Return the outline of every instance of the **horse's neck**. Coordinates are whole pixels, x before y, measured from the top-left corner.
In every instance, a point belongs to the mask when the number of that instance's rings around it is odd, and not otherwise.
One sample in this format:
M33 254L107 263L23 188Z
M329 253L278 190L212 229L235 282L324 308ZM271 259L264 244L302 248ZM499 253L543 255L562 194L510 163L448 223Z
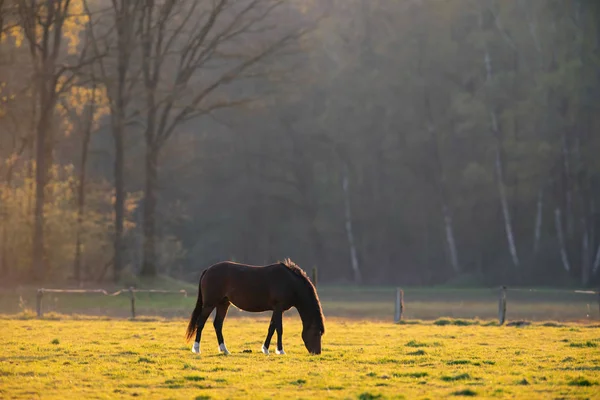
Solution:
M302 322L304 327L310 326L309 325L309 314L304 307L300 306L296 306L297 309Z
M297 296L297 302L296 306L304 327L307 328L317 320L318 316L313 308L312 298L313 294L310 289L305 283L298 280L297 285L295 289Z
M296 306L304 327L308 327L316 321L316 316L314 312L310 310L310 305L306 304L300 304Z

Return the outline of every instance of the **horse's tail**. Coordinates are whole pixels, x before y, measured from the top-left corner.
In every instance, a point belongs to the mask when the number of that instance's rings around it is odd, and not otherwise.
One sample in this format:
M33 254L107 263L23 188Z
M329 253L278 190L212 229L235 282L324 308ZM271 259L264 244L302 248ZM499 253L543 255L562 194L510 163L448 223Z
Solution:
M187 328L186 335L186 340L188 341L192 338L195 333L197 329L197 324L202 312L203 305L201 285L202 285L202 279L207 270L202 272L199 283L198 292L198 296L197 300L196 305L193 311Z

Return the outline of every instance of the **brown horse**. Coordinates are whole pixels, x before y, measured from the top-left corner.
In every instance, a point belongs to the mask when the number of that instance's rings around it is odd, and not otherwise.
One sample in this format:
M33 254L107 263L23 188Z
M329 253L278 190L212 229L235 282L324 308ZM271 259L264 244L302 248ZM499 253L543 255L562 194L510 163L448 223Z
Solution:
M321 354L321 337L324 333L324 319L319 299L315 288L304 271L287 258L282 262L264 266L254 266L230 262L221 262L211 266L201 274L197 302L190 319L186 336L188 341L196 334L192 352L200 354L201 333L210 314L216 307L216 312L213 323L216 333L220 352L230 354L225 345L222 330L223 322L231 303L240 309L251 312L273 311L266 339L262 347L262 352L269 355L269 347L272 336L277 330L277 354L284 354L282 339L283 332L282 321L283 313L293 307L297 309L303 324L302 338L307 349L312 354Z

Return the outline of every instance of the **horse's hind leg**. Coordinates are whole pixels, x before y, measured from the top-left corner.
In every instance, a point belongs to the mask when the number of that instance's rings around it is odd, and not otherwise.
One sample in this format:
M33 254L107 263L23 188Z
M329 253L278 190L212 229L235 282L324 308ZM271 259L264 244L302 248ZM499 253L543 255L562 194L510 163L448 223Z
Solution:
M196 335L195 342L192 348L192 352L199 354L200 352L200 344L202 331L206 322L212 311L215 307L207 306L205 305L202 309L200 317L197 324L197 330Z
M224 342L224 338L222 332L223 323L230 305L230 302L227 300L218 305L216 309L215 319L214 319L213 323L215 330L219 346L219 351L224 353L225 355L229 355L230 353L227 349Z

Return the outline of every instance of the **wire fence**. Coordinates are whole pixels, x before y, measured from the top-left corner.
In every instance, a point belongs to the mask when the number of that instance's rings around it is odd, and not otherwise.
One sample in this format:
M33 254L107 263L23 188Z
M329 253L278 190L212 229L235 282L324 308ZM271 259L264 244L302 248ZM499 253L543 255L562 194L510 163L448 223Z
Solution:
M541 293L545 290L521 288L509 288L506 286L502 286L499 288L498 307L498 321L499 325L503 325L506 321L507 309L507 292L535 293L536 292ZM400 323L403 319L406 308L404 298L404 290L398 287L396 291L394 317L394 323ZM592 295L596 296L598 304L598 313L597 318L600 319L600 291L586 290L574 290L566 292L576 293L574 294Z
M36 301L36 311L38 318L43 317L42 301L45 293L77 294L101 294L107 296L115 297L126 293L129 296L131 308L130 309L132 319L135 319L136 315L136 293L174 294L183 294L184 297L187 297L187 291L183 289L177 291L157 289L136 289L130 286L130 288L117 291L113 293L110 293L103 289L47 289L41 288L37 290Z
M505 324L509 315L511 320L568 321L600 321L600 290L569 290L512 288L506 287L482 289L446 289L402 287L350 287L325 285L318 288L325 316L383 320L392 320L397 323L406 320L433 320L441 318L497 320L500 325ZM14 309L17 301L21 310L26 309L27 299L35 303L35 310L38 317L43 317L44 313L53 311L82 314L92 314L129 316L133 319L140 315L174 317L186 316L191 310L197 292L193 290L138 289L131 287L112 292L104 289L32 289L30 296L23 293L10 296L0 293L0 308L5 312L9 309ZM256 314L232 308L230 315L235 316L255 316ZM66 295L65 300L58 303L58 296ZM108 298L127 298L114 302ZM181 296L181 301L169 296ZM79 299L77 295L84 295L86 299ZM316 274L313 270L313 278L316 282ZM105 297L105 301L94 296ZM292 316L296 311L292 309Z

